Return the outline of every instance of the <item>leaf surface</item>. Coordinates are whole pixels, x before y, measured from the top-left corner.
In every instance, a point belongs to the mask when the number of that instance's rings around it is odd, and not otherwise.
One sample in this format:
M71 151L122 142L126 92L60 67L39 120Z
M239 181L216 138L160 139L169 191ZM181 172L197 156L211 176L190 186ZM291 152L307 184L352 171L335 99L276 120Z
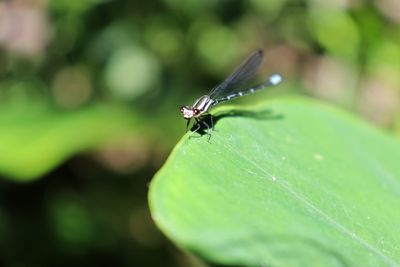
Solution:
M185 136L176 147L165 164L152 181L149 194L150 206L153 218L162 231L180 247L194 253L209 262L250 266L400 266L400 141L339 109L314 101L301 98L288 98L268 101L250 109L242 110L232 107L222 107L215 112L217 125L208 143L206 134L199 138Z

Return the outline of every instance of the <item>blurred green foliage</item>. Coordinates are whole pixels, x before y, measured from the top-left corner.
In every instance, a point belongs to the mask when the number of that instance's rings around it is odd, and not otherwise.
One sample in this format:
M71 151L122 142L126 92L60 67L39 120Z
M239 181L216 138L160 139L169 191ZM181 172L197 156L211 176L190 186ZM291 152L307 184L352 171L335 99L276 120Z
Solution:
M269 1L258 0L242 1L194 1L163 0L143 1L113 0L22 0L0 1L0 172L2 176L0 201L1 266L81 265L160 266L185 266L199 264L172 249L151 224L146 206L146 185L184 131L186 125L177 112L180 105L189 104L225 77L243 57L256 48L264 48L266 55L261 75L280 71L286 82L278 89L261 92L238 101L249 102L286 93L305 94L341 105L362 115L376 124L399 133L400 69L400 9L398 1L383 0L367 3L349 0L331 1L303 0ZM14 183L34 179L38 180L30 183Z

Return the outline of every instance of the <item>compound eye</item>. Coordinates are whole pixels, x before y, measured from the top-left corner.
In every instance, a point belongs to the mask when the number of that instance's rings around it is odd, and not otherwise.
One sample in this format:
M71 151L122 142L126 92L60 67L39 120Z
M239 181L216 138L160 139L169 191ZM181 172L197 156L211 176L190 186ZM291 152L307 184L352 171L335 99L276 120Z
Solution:
M200 114L200 110L198 109L194 109L194 111L193 111L195 115L196 115Z
M180 108L180 112L183 113L185 109L185 106L181 106Z

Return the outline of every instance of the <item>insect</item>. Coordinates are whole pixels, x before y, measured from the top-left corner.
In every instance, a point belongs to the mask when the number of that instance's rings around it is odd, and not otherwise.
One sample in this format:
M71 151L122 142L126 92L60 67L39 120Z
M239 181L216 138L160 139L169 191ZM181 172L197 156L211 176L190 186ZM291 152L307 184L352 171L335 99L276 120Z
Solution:
M209 129L214 127L212 117L211 118L211 126L201 118L208 114L208 110L212 107L220 103L258 91L269 86L273 86L278 84L282 81L282 77L278 74L273 74L263 83L250 88L243 88L243 85L251 79L256 74L260 67L263 59L263 50L259 49L255 51L246 59L221 83L212 89L209 94L201 96L192 106L183 106L179 109L183 116L187 121L186 127L187 129L191 120L193 117L198 127L193 131L195 132L200 129L200 122L207 127L207 133Z

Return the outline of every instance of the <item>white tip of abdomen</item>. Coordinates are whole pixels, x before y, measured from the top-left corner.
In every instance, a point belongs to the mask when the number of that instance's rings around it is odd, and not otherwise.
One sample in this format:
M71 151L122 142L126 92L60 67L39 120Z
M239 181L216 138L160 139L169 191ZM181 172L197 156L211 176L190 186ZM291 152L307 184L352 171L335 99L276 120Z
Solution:
M269 81L272 85L276 85L282 82L282 76L278 74L273 74L275 75L272 75L269 77Z

